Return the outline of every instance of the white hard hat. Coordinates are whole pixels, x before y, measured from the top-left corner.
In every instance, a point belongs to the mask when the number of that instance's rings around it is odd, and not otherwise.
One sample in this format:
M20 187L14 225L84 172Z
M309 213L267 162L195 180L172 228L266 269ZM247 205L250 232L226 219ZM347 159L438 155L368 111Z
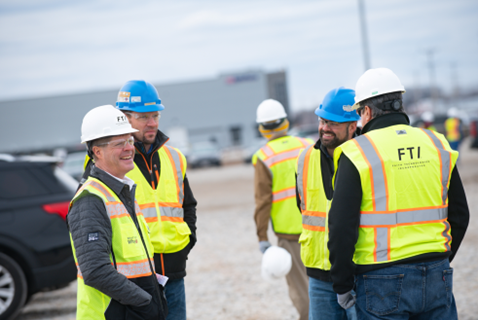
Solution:
M257 116L256 123L262 123L285 118L288 116L287 115L284 108L281 103L275 100L271 99L267 99L260 104L257 109Z
M81 139L81 143L83 143L104 137L121 135L136 132L138 131L131 126L125 114L120 111L111 105L103 105L105 106L100 106L93 109L88 112L83 119L81 130L82 134Z
M421 118L424 122L433 122L434 120L434 116L432 112L430 111L426 111L422 113Z
M355 91L355 100L354 109L357 109L359 106L359 102L367 99L372 97L394 92L400 92L404 93L405 90L399 79L389 68L385 68L368 69L358 80L356 84Z
M292 259L290 253L286 250L280 247L276 246L272 246L267 249L263 255L261 271L262 277L266 280L270 281L278 279L287 275L291 269L292 263Z
M459 113L458 109L457 109L453 107L451 107L447 112L447 116L450 118L455 118L459 117Z

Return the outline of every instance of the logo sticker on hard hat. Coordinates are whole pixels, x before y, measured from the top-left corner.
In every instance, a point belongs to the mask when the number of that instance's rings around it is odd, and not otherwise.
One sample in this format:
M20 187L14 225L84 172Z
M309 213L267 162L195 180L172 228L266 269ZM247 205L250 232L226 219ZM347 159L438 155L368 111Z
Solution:
M353 110L357 109L352 106L348 105L344 105L343 108L344 111L348 112L355 111Z
M131 93L129 92L120 91L118 94L117 102L128 102L130 101L130 97Z
M127 123L128 123L126 117L127 116L117 116L117 124L122 124L126 122Z
M134 96L132 97L131 98L131 102L141 102L141 96Z

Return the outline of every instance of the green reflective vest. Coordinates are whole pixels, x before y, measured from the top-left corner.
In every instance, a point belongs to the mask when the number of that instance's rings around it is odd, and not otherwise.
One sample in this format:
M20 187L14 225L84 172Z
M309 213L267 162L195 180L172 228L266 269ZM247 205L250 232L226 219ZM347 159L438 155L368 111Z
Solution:
M328 201L325 194L323 183L321 167L321 150L316 150L312 144L301 152L297 160L297 187L301 201L302 221L302 226L303 230L299 240L301 247L301 259L306 267L324 270L330 270L329 252L327 247L328 237Z
M301 218L296 203L295 180L295 169L296 159L300 150L311 144L312 140L290 136L285 136L270 141L253 155L252 162L254 166L259 158L269 169L272 176L272 200L271 213L272 227L276 233L289 234L300 234L302 231Z
M342 152L350 159L360 174L363 195L360 211L359 237L355 247L354 260L356 264L363 265L377 264L400 260L426 253L449 251L451 242L450 225L447 220L448 206L448 189L451 175L459 153L452 150L444 136L436 132L425 129L414 128L407 125L395 125L385 128L371 131L347 142L336 148L334 155L335 168Z
M103 200L106 210L111 222L112 232L112 245L118 273L122 274L127 278L134 278L150 276L155 272L151 269L151 265L154 270L153 249L150 240L147 225L137 203L135 201L135 209L138 222L145 243L147 248L146 252L139 233L132 218L119 198L111 189L98 179L90 177L77 192L70 204L70 208L74 203L82 194L87 192L97 196ZM74 257L78 272L77 278L78 282L77 297L77 319L105 319L104 313L110 302L111 298L96 289L85 284L83 278L81 270L76 257L76 253L73 241L70 234L71 243ZM111 262L113 265L113 259L111 255Z
M184 198L184 188L183 183L187 165L184 155L178 150L172 147L165 145L158 150L161 165L158 180L158 186L152 186L146 179L136 164L133 170L125 175L136 182L137 186L136 193L136 199L151 231L151 241L153 245L155 253L172 253L177 252L185 248L190 241L189 236L191 232L187 224L184 220L184 211L182 206ZM152 174L159 174L153 168L149 168Z

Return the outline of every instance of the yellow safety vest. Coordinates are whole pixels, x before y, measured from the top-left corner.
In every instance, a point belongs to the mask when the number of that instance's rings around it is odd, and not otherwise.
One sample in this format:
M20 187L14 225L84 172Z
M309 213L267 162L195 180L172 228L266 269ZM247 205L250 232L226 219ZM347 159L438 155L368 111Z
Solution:
M448 118L445 122L446 138L448 141L453 142L457 141L461 139L459 128L460 124L460 120L457 118Z
M385 128L371 131L345 143L335 149L334 158L336 173L338 161L342 152L350 159L360 174L363 195L360 211L359 237L355 247L354 260L356 264L363 265L377 264L400 260L426 253L449 251L451 242L450 225L447 220L448 212L448 189L451 175L459 153L452 150L444 136L436 132L425 129L414 128L407 125L395 125Z
M303 230L299 240L301 247L301 259L306 267L324 270L330 270L329 251L327 247L328 237L328 201L325 194L323 183L321 167L321 150L316 150L312 144L301 152L297 160L297 184L299 195L301 200L302 222L302 226Z
M70 208L74 203L82 194L87 192L97 196L104 201L106 210L111 222L112 232L112 245L118 273L122 274L127 278L134 278L152 276L151 265L154 270L153 249L150 240L147 225L136 201L135 206L136 215L147 250L146 252L142 242L141 237L131 217L126 208L119 198L111 189L98 179L90 177L77 192L70 204ZM70 234L71 243L74 257L78 272L77 277L78 282L77 297L77 319L105 319L104 314L110 302L111 298L96 289L85 284L83 278L81 270L77 260L74 244ZM113 259L110 255L111 262L113 265Z
M172 253L177 252L185 248L190 241L189 236L191 232L186 222L184 222L184 211L182 206L184 198L184 187L183 183L187 165L184 155L178 150L172 147L165 145L158 150L160 162L161 164L157 188L153 188L144 176L136 164L133 170L125 175L136 182L137 186L136 193L136 199L151 231L151 241L153 245L155 253Z
M295 169L296 159L300 150L313 143L313 140L290 136L285 136L270 141L253 155L252 162L254 166L257 162L258 158L269 168L272 176L272 199L271 213L272 227L276 233L287 234L300 234L302 231L301 218L297 208L295 186Z

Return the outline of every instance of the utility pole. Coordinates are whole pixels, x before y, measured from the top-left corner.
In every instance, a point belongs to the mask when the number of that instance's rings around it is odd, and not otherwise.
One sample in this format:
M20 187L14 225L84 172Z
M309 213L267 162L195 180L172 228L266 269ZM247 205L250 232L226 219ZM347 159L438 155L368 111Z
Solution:
M457 105L460 98L460 93L458 77L457 66L456 62L452 62L450 66L451 68L451 76L450 78L452 83L451 84L452 91L451 96L452 100L452 104Z
M362 46L363 54L365 71L369 69L370 69L370 61L369 52L368 41L367 30L365 14L364 0L358 0L359 12L359 14L361 29Z
M433 106L432 106L436 111L436 91L435 66L433 58L433 53L434 55L435 49L428 49L426 53L427 55L429 72L430 88L430 94Z

